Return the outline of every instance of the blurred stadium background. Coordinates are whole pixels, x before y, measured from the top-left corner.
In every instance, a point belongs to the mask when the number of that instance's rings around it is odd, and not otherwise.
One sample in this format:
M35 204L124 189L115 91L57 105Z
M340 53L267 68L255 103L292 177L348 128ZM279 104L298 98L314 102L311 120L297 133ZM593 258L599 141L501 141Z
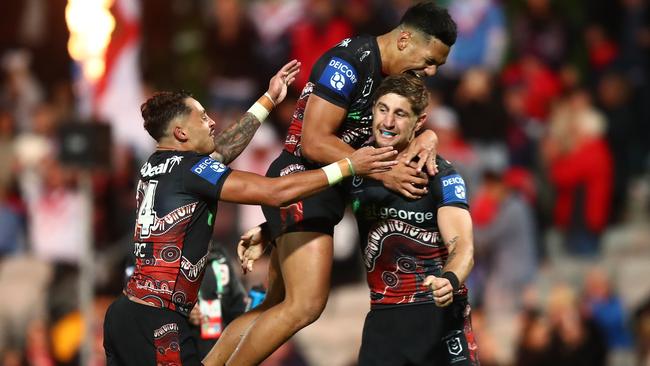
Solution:
M428 126L440 135L439 152L462 171L470 188L475 229L476 265L469 283L482 365L650 365L650 120L649 72L650 14L647 0L442 0L458 24L459 36L446 65L428 82L431 92ZM296 58L303 62L303 71L286 101L277 108L233 167L263 174L280 149L295 100L316 57L343 38L362 33L378 35L394 27L411 0L8 0L0 2L0 321L0 365L103 365L102 320L107 305L120 293L132 248L135 175L155 145L142 128L138 106L155 90L184 89L192 92L221 126L240 115L266 87L269 76L288 59ZM354 365L369 299L357 249L355 223L348 217L337 227L332 293L324 315L274 355L265 365ZM213 240L232 252L240 232L263 221L259 208L220 204ZM264 264L259 262L254 273L242 278L247 287L264 284ZM94 138L101 129L82 128L95 125L110 126L111 142ZM83 153L82 168L66 155L66 149ZM71 131L86 139L67 141ZM102 164L102 153L111 152L108 164Z

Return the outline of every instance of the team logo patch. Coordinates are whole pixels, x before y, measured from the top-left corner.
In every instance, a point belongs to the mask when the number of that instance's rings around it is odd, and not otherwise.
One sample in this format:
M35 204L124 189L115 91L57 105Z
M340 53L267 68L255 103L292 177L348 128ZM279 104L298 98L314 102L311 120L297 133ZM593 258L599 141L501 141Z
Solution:
M216 184L220 178L228 169L225 165L220 162L209 157L205 157L202 159L191 168L191 171L202 178L213 184Z
M348 98L358 80L355 68L347 62L334 56L328 63L321 75L318 81L321 85L325 86L326 88Z
M466 190L465 183L462 177L458 174L454 174L442 178L441 181L442 189L443 203L459 202L467 204Z
M459 337L454 337L446 341L447 347L450 354L454 355L458 355L462 352L463 348L462 349L462 344Z

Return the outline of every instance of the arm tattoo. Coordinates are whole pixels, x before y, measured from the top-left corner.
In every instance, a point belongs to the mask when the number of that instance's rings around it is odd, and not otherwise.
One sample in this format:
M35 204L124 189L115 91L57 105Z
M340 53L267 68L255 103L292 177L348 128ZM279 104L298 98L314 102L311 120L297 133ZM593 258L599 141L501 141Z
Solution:
M456 236L450 240L446 243L446 246L449 247L455 245L459 238L459 236Z
M261 123L255 116L247 112L242 117L239 121L232 123L217 135L214 137L215 146L215 154L222 158L221 163L228 164L233 160L241 153L251 140Z
M449 252L446 263L450 263L456 255L456 244L460 236L456 236L450 240L446 243L446 245L449 250Z

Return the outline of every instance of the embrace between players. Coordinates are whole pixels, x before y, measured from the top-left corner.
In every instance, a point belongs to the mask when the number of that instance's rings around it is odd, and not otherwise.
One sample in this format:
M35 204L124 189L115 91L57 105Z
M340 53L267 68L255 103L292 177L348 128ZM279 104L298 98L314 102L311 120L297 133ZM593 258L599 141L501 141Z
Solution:
M341 219L346 203L350 201L359 225L372 307L365 320L359 365L478 365L464 283L473 265L473 239L464 181L450 163L435 154L436 134L421 130L428 98L421 76L433 76L444 62L456 37L456 25L445 10L427 2L410 7L397 28L381 36L346 39L319 58L299 99L282 154L271 164L266 178L226 167L243 149L270 110L283 99L300 66L296 61L288 63L270 80L269 89L241 119L215 134L214 124L197 101L183 93L159 93L142 105L145 127L159 146L141 171L138 187L138 218L134 235L136 268L121 297L113 303L106 314L104 342L108 364L123 365L137 364L196 365L202 364L188 330L187 315L194 305L203 273L218 200L262 205L268 223L243 235L238 250L243 266L250 267L268 241L273 241L267 298L261 305L231 322L202 363L206 365L256 365L298 331L318 318L327 301L331 269L333 228ZM424 167L432 176L420 172Z

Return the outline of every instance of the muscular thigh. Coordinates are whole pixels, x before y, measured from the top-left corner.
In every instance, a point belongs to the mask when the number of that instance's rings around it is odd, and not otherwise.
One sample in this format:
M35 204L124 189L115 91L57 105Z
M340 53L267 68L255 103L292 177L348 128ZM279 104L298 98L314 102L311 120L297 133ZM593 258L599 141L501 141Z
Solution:
M285 285L286 297L293 299L297 297L311 297L326 298L329 292L333 247L332 236L314 232L295 232L284 234L276 240L276 247L278 254L278 259L283 281Z

